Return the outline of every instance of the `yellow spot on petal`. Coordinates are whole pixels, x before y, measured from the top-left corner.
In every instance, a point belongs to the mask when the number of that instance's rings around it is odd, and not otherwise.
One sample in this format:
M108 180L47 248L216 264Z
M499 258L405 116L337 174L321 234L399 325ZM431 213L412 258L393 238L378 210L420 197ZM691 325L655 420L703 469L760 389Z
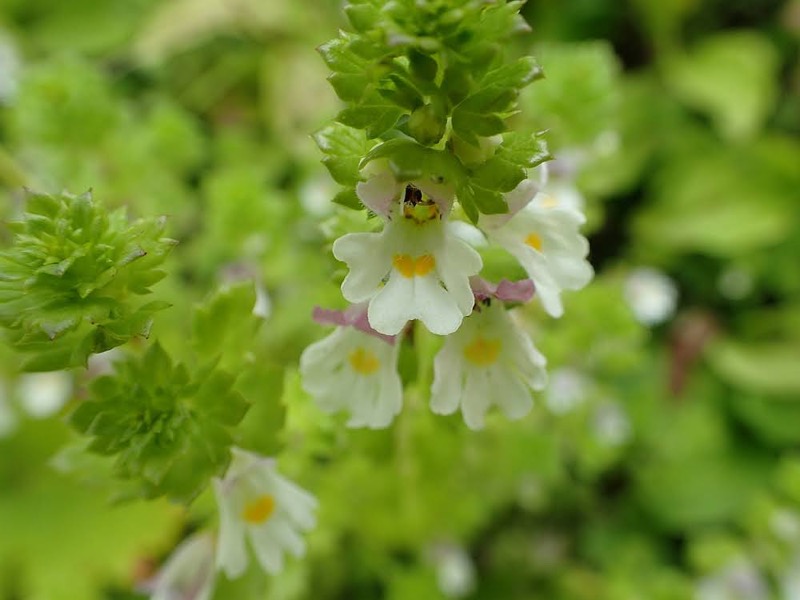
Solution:
M431 272L435 268L436 262L434 256L430 254L426 254L416 258L414 272L418 276L424 276Z
M542 238L537 234L532 232L524 240L525 244L537 251L542 252L543 243Z
M348 359L353 370L362 375L369 375L378 370L380 366L380 361L372 352L360 347L349 354Z
M496 362L501 348L501 343L499 339L487 339L479 337L465 347L464 352L465 357L468 361L477 366L490 366Z
M403 277L410 278L414 276L415 266L415 260L409 254L398 254L393 257L392 263L394 267Z
M540 204L545 208L552 208L557 207L558 203L557 199L552 196L548 194L549 195L545 195Z
M267 521L275 511L275 501L272 495L265 494L246 504L242 512L242 516L243 520L251 524L261 524Z

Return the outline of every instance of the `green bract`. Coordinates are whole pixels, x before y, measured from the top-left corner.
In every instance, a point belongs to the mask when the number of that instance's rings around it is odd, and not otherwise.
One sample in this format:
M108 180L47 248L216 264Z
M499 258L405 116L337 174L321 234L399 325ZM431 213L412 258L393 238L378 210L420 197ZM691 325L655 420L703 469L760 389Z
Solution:
M10 344L27 357L23 368L30 371L54 370L85 365L89 355L116 347L136 336L148 336L153 313L169 306L166 302L140 302L136 297L150 293L150 287L166 275L158 268L176 242L161 236L165 226L165 219L145 219L130 223L123 208L109 214L88 192L79 196L64 193L59 195L31 194L27 197L26 212L21 220L10 224L15 239L12 247L0 254L0 323L6 328Z
M212 365L191 372L182 364L175 365L159 344L155 342L141 359L130 359L117 365L115 375L98 378L90 386L90 398L82 403L72 415L71 422L78 431L94 438L88 449L102 455L116 456L115 466L121 478L133 480L139 484L142 493L149 497L164 495L183 501L191 500L205 487L210 477L222 473L229 460L229 450L232 440L231 428L240 423L249 405L232 387L236 378Z
M318 49L332 73L329 79L339 98L349 105L336 117L338 122L319 131L314 138L326 156L324 162L335 180L344 187L333 201L357 209L361 207L353 188L361 179L360 171L372 158L387 158L398 179L427 176L453 187L468 218L476 222L480 213L491 214L508 212L502 196L526 177L527 170L550 158L539 133L514 134L514 142L499 138L488 139L508 131L507 119L516 112L520 90L542 76L542 71L532 56L507 61L502 50L511 34L529 30L519 13L522 2L482 2L474 0L418 2L411 0L353 0L345 9L355 32L344 32ZM414 165L415 173L409 173L403 165Z

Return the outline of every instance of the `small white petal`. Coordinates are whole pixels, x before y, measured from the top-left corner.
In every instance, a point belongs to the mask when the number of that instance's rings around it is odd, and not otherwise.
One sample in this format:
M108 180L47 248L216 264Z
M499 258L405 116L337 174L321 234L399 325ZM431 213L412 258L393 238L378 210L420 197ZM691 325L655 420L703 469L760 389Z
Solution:
M452 414L458 409L463 389L462 359L458 354L450 337L445 342L445 347L434 357L434 380L432 385L430 405L433 412L437 414Z
M467 373L463 399L462 404L462 411L465 423L470 429L477 430L484 428L484 417L491 403L491 388L490 388L486 370L482 369L474 369Z
M386 284L371 301L368 308L368 318L371 326L380 333L388 335L397 335L405 326L407 322L415 317L416 313L414 286L414 278L406 278L395 271L390 276Z
M333 245L333 253L336 259L346 263L350 269L342 285L342 294L350 302L357 303L366 301L373 297L380 288L382 281L391 266L386 254L386 247L382 235L377 233L349 233L336 240Z
M381 171L370 177L365 181L358 183L356 187L356 194L365 206L374 212L384 217L388 215L394 202L399 201L401 191L401 187L395 179L392 173L387 170Z
M444 289L435 276L415 277L414 293L417 316L424 324L430 332L439 335L447 335L456 331L461 324L464 314L458 305L455 298ZM470 305L468 314L473 309Z
M220 513L220 530L216 560L217 566L223 570L230 579L234 579L243 574L248 564L248 560L244 537L244 525L234 507L222 481L216 478L213 482L215 495Z
M530 391L525 384L505 367L499 366L489 370L488 376L490 388L497 403L509 419L515 420L526 416L531 410L533 403Z
M266 524L256 527L250 527L249 532L250 540L257 559L264 571L271 574L275 574L281 571L284 563L282 552L275 539L272 532L272 524L268 521Z

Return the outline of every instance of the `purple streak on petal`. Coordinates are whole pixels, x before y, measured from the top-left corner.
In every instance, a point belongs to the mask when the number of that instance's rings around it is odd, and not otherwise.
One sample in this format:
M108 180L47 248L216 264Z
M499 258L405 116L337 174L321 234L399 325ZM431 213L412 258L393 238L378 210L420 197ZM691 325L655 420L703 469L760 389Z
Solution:
M333 325L343 327L349 326L369 335L376 337L393 346L396 342L397 336L391 336L380 333L374 330L370 325L367 316L367 303L358 304L352 305L343 311L330 309L324 309L320 307L315 307L313 311L313 320L318 323L325 325Z
M493 298L505 302L525 303L531 300L535 292L535 287L532 280L526 279L514 282L504 279L500 281L497 285L491 283L480 277L470 277L470 284L477 301L482 301Z
M524 303L528 302L533 298L535 291L534 282L530 279L525 279L514 282L504 279L498 283L496 290L495 297L500 300L507 302L515 302Z

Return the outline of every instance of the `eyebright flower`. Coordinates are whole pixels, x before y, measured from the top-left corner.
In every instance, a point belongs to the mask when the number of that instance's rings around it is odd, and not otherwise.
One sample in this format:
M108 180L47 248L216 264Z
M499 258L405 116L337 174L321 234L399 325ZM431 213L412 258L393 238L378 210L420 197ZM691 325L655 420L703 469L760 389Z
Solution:
M532 406L531 390L542 390L546 384L545 357L536 349L531 341L512 321L501 302L483 303L463 324L459 330L446 338L444 345L434 359L434 379L431 392L431 409L437 414L451 414L460 407L467 426L473 429L483 428L485 414L494 403L511 419L518 419L528 414Z
M386 428L402 407L402 384L397 371L398 346L393 337L382 335L371 329L366 317L366 306L355 305L346 311L325 311L318 308L315 312L315 321L339 325L333 333L305 349L300 359L300 370L303 388L313 397L318 407L325 412L347 410L352 414L347 426L354 427Z
M585 221L583 214L575 208L562 203L558 199L546 192L537 192L538 186L525 179L511 194L514 202L509 201L511 209L519 207L515 214L480 219L481 225L486 231L490 240L503 247L518 260L535 284L537 294L547 312L554 317L559 317L564 313L560 296L562 289L577 290L585 286L593 277L593 269L586 259L589 248L587 240L579 232L579 228ZM525 204L524 197L527 193L531 199Z
M336 240L333 246L333 256L347 264L350 270L342 285L342 293L347 300L354 303L368 302L368 317L370 325L378 332L388 335L398 335L409 320L420 319L433 334L446 335L458 329L463 318L472 312L474 300L469 284L469 277L478 273L483 265L479 254L452 231L449 223L443 220L441 206L412 184L407 184L403 199L397 197L389 211L384 229L379 233L349 233ZM396 187L391 187L392 194L396 193Z
M249 562L246 539L261 566L266 572L274 574L283 568L283 554L287 551L297 557L302 556L306 548L298 531L309 531L315 524L315 512L317 503L314 497L277 473L274 461L237 448L232 448L233 460L224 478L213 480L215 494L220 511L220 531L216 557L217 566L231 579L238 577L244 572Z
M214 541L211 535L207 533L200 533L188 538L179 545L168 559L163 567L152 581L147 586L152 593L151 600L210 600L213 592L215 575L214 564Z

